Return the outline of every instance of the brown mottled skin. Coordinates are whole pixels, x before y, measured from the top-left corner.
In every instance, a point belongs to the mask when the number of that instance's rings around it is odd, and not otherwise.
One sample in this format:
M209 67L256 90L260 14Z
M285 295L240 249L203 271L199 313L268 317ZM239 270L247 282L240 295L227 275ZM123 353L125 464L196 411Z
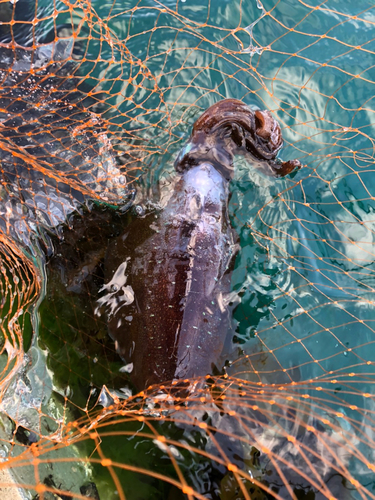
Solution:
M230 263L233 256L234 238L228 215L228 185L233 173L233 156L241 153L256 167L273 176L284 176L300 165L298 161L280 162L275 158L282 145L280 127L268 111L253 111L240 101L228 99L211 106L194 124L191 137L175 161L175 167L180 176L170 200L164 210L134 219L124 232L108 249L106 261L107 294L100 303L107 308L109 331L122 358L129 366L131 380L138 389L144 389L151 384L193 378L211 373L220 356L230 325L230 312L224 298L230 284Z
M215 104L203 113L194 124L191 136L187 144L180 153L175 163L176 170L182 173L187 167L198 164L203 161L210 161L221 174L227 179L232 177L234 155L239 154L246 157L266 174L281 177L285 176L301 166L298 160L282 162L275 158L282 147L283 143L280 127L269 111L253 111L241 101L233 99L225 99Z

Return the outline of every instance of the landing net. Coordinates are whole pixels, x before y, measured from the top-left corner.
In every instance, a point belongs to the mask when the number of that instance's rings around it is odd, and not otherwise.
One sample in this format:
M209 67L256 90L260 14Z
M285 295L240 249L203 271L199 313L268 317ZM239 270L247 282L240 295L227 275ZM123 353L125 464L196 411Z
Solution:
M370 1L234 0L96 0L14 1L0 0L0 288L1 328L0 359L0 498L57 499L307 499L375 499L374 300L374 90L375 10ZM231 186L230 219L239 236L240 248L232 278L233 297L241 299L234 311L232 339L236 349L228 358L225 369L203 379L189 381L190 389L184 392L171 383L132 393L127 368L118 356L104 319L95 313L104 279L102 270L108 244L122 232L130 205L144 199L163 204L173 180L173 161L190 134L193 123L204 110L222 98L236 98L255 108L270 110L281 126L284 139L283 160L298 158L305 167L283 179L266 178L239 159Z

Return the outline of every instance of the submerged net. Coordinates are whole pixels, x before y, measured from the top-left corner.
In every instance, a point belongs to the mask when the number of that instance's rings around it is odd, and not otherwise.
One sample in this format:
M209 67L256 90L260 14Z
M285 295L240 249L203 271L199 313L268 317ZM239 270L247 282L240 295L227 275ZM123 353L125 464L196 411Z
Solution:
M375 499L374 308L374 218L373 67L375 10L370 2L284 0L280 1L200 0L25 1L0 1L0 230L1 258L0 447L1 461L0 489L2 498L57 499L77 498L110 499ZM304 167L284 179L266 178L240 158L231 185L230 214L240 245L232 278L233 322L226 361L208 377L191 381L188 392L170 381L137 393L129 380L129 369L119 357L104 318L96 309L106 282L105 265L111 259L110 246L146 203L162 205L173 187L173 162L198 116L213 103L230 96L256 108L270 110L281 126L284 139L283 160L298 158Z

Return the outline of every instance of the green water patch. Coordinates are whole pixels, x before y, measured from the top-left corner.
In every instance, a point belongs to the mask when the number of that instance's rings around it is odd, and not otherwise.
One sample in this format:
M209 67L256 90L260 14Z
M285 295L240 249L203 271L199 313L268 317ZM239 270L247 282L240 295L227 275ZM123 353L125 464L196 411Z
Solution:
M62 237L54 242L55 254L47 261L46 268L47 285L45 296L38 310L40 319L38 341L40 348L47 351L47 364L53 375L54 386L60 393L68 396L70 401L81 408L85 407L90 396L98 396L103 385L113 388L119 388L127 385L127 375L119 371L123 364L108 333L106 321L95 314L99 292L104 283L103 264L108 242L112 238L117 236L126 222L124 215L111 208L95 206L92 211L81 216L77 214L70 220L70 227L66 227Z

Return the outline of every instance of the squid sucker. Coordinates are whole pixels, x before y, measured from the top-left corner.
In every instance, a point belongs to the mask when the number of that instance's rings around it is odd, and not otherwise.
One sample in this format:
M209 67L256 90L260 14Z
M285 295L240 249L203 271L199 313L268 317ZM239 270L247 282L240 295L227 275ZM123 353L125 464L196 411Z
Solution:
M105 306L108 318L109 331L118 352L127 365L130 377L137 389L141 390L152 384L195 378L211 374L220 356L230 327L231 313L224 297L230 289L230 264L233 258L235 237L228 215L229 182L232 178L234 154L242 154L253 164L269 175L284 176L301 165L297 160L283 163L275 158L283 144L279 125L268 111L254 111L240 101L228 98L213 105L195 122L191 137L176 159L175 168L179 175L172 196L164 209L133 220L122 235L109 246L105 262L106 285L102 289L103 295L99 300L99 308Z

